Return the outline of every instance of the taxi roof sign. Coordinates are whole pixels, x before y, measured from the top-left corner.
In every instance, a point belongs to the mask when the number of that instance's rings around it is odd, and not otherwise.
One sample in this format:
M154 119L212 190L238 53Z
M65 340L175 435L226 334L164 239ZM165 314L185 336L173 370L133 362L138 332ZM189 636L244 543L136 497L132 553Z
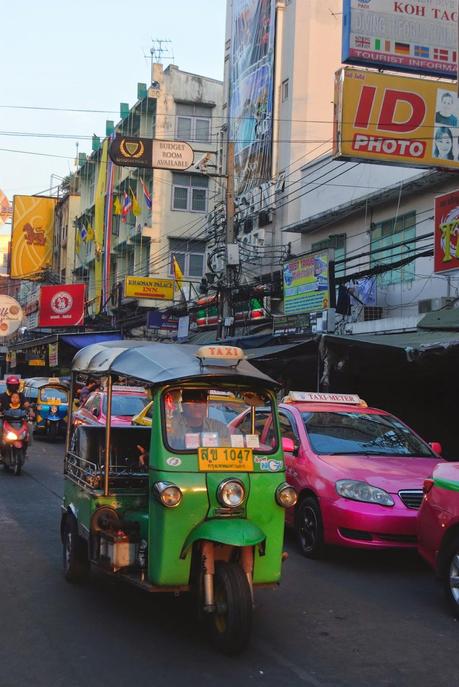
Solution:
M209 361L213 365L236 365L246 357L242 349L238 347L225 345L207 345L199 348L195 355L203 362L205 360Z
M290 391L288 395L284 397L283 402L285 403L300 402L323 403L329 403L364 406L368 405L356 394L332 393L311 392L295 391Z

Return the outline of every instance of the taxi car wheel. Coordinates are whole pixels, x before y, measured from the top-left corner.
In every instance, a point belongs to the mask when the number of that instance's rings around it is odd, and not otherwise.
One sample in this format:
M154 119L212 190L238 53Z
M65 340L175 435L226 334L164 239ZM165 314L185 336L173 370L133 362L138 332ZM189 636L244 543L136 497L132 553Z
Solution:
M63 559L64 577L68 582L75 583L83 581L86 577L89 571L89 567L86 543L82 541L78 534L77 524L73 518L67 518L64 528L63 535Z
M322 519L319 505L315 497L311 496L307 496L300 501L297 510L295 520L295 530L299 547L302 554L307 558L316 559L322 555L324 546L323 537L323 530Z
M232 655L239 653L247 646L251 630L252 616L252 601L250 589L245 575L240 565L233 563L226 563L220 562L215 565L214 587L216 611L208 617L210 636L214 645L225 654Z
M447 561L445 581L445 591L451 608L453 613L456 617L459 617L459 536L454 541L449 551Z

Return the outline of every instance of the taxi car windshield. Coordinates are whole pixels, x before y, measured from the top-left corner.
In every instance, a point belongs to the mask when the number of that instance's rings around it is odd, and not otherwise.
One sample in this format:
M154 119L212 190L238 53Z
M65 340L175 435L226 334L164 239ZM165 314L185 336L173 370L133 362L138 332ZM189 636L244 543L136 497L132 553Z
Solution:
M112 401L112 415L121 416L134 416L141 412L145 405L147 404L148 400L146 396L124 395L119 395L113 394ZM103 407L103 411L105 415L106 413L107 399L104 396Z
M406 426L394 417L389 415L385 415L347 412L303 412L302 417L311 446L315 453L321 455L369 455L432 458L434 455L429 446L420 439Z

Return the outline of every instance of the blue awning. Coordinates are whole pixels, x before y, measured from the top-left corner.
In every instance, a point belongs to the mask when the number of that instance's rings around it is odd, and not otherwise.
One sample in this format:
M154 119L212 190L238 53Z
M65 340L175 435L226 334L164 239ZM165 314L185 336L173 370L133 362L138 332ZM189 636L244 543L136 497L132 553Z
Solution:
M120 340L121 336L120 332L109 332L105 333L84 334L64 335L60 335L59 340L69 345L78 350L83 348L92 344L100 343L108 341Z

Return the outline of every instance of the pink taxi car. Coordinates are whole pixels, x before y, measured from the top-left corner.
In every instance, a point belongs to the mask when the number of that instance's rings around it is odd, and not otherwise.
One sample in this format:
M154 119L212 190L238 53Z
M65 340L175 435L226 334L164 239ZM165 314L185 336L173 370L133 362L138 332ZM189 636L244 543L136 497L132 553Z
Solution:
M454 614L459 618L459 462L438 464L434 469L432 477L426 480L424 484L424 499L418 515L418 551L435 570L438 576L442 580L448 601Z
M112 406L111 425L116 426L131 425L133 417L140 413L144 406L149 402L145 390L141 387L113 386ZM107 395L105 391L100 390L91 393L86 401L73 415L75 424L96 425L106 425Z
M297 506L287 513L287 523L295 529L301 551L307 558L319 557L325 544L372 549L416 547L416 518L423 496L423 483L440 460L440 444L429 445L400 420L387 412L370 408L357 395L291 392L279 406L281 429L288 481L296 488L299 495Z

